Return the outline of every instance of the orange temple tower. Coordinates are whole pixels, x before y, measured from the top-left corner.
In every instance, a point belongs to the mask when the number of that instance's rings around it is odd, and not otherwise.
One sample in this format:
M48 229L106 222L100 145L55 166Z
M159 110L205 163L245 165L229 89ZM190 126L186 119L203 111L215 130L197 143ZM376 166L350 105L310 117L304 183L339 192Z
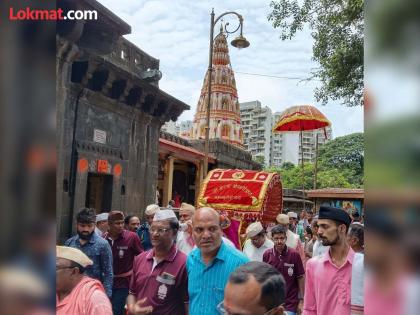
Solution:
M209 139L220 139L238 147L243 149L243 132L241 124L240 111L234 73L231 66L227 41L221 27L220 33L215 38L213 42L213 70L211 86L210 123ZM204 80L193 123L191 139L205 139L206 113L206 108L208 100L208 80L209 74L207 70Z

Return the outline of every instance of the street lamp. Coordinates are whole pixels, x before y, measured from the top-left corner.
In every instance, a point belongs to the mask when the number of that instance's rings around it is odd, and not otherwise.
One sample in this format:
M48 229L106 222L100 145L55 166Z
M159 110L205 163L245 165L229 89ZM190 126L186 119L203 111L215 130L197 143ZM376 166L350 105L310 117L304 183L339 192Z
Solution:
M209 64L208 65L208 95L206 111L205 141L205 146L204 169L203 176L206 177L208 170L209 143L210 117L211 95L212 70L213 71L212 63L213 61L213 50L214 32L214 28L217 22L224 16L232 14L236 16L239 20L239 24L237 28L232 31L228 31L227 28L228 23L225 24L225 32L228 34L232 34L240 29L240 35L233 40L232 39L231 45L239 49L248 47L251 44L247 40L243 35L243 17L239 14L235 12L231 11L223 13L215 19L214 9L212 9L211 17L210 32Z

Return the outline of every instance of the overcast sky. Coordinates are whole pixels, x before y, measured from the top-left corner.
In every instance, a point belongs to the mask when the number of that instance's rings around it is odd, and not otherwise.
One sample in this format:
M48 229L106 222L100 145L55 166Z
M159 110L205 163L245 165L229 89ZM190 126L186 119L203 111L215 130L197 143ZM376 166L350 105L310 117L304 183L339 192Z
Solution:
M348 108L335 101L323 106L315 101L314 90L319 81L305 81L246 75L237 72L244 72L305 79L310 77L310 71L318 66L311 60L313 42L309 29L299 33L293 40L281 41L279 30L273 28L267 18L270 11L270 0L219 0L215 1L205 0L196 1L192 0L98 0L104 5L132 26L132 34L125 36L131 41L147 53L160 60L160 69L164 75L159 84L161 89L189 105L192 109L182 114L178 121L192 120L208 64L209 36L209 29L211 8L215 9L216 17L227 11L236 11L244 17L244 35L251 43L250 47L240 50L229 46L232 67L235 72L239 102L258 100L273 111L281 111L292 105L308 104L317 106L332 122L334 137L363 131L363 111L361 107ZM237 19L231 16L225 18L225 22L230 22L230 26L236 27ZM229 36L228 41L232 40L236 34ZM217 35L219 26L214 29Z

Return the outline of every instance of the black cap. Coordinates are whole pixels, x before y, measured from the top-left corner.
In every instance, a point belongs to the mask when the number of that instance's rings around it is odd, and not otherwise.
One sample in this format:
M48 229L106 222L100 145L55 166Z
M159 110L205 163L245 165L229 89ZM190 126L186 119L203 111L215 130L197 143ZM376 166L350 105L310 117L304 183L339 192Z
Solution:
M337 208L328 206L321 206L319 211L319 215L318 219L328 219L344 223L344 224L348 225L351 223L351 219L347 212L341 208Z

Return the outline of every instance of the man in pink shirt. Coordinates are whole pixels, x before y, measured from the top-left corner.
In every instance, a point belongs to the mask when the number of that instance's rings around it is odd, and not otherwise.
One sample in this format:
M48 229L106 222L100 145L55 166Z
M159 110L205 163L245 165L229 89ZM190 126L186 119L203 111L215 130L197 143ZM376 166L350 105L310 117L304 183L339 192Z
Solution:
M306 277L303 315L322 315L326 314L343 315L350 315L351 311L351 286L352 268L354 252L347 242L347 232L352 219L343 209L325 206L321 206L319 213L318 224L318 234L323 246L330 246L330 249L324 255L312 258L306 263Z
M100 281L88 277L83 274L86 267L93 264L93 263L83 252L76 248L61 246L57 246L56 253L56 314L61 315L77 314L78 315L112 315L112 311L111 304Z

